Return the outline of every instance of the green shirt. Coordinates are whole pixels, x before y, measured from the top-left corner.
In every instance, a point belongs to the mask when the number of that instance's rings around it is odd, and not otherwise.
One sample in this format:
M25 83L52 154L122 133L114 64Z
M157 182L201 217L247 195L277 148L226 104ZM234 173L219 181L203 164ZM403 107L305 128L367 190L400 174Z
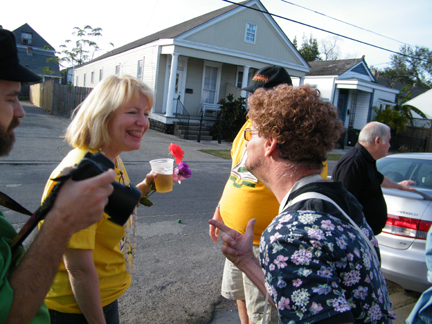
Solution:
M6 220L0 211L0 324L5 323L6 320L11 308L13 296L13 290L10 286L8 280L8 275L18 264L24 253L23 247L21 246L12 254L9 243L17 233L11 224ZM50 323L50 319L48 311L45 304L43 302L38 312L31 322L33 324L45 324ZM25 308L26 304L21 306Z

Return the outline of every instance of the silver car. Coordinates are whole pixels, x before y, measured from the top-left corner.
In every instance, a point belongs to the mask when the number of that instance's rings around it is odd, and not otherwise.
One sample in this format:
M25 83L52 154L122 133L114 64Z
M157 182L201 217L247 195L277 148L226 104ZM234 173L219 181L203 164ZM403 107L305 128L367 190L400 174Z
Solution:
M432 153L403 153L390 155L377 161L377 167L380 172L393 181L412 180L417 184L413 186L417 192L402 191L393 189L383 189L388 211L388 219L386 225L381 234L377 236L380 248L382 261L382 270L385 278L398 284L407 290L422 292L432 285L427 280L427 267L425 261L425 248L427 233L432 223Z

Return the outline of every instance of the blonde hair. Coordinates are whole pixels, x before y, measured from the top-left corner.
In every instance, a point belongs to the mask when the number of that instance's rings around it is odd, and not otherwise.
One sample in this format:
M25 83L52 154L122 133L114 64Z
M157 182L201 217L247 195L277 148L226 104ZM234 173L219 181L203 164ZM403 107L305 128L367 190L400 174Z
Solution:
M111 76L105 79L96 86L87 97L74 111L72 115L73 120L68 127L65 136L66 141L73 147L93 149L98 149L104 145L110 144L111 139L108 130L108 125L112 116L117 109L122 108L131 101L138 101L140 94L144 95L148 101L149 107L153 107L154 96L153 91L144 83L130 76L124 75L122 76Z

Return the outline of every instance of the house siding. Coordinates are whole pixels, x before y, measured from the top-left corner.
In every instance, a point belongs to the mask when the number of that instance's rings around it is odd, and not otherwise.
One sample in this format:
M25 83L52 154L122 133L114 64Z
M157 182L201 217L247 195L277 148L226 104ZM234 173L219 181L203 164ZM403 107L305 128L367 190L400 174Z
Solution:
M155 74L157 63L157 44L152 44L143 46L121 54L101 60L79 67L75 68L75 80L78 75L79 84L75 86L83 86L83 79L84 74L90 75L93 70L95 73L95 83L86 82L86 86L94 88L99 82L99 70L103 68L103 79L115 74L115 66L120 65L120 71L119 75L129 75L137 78L137 61L144 59L144 68L143 81L153 89L155 89Z
M241 52L254 54L277 60L290 62L294 64L302 64L298 58L293 54L292 49L287 43L287 38L284 39L263 16L260 12L249 10L244 10L236 14L212 24L209 26L185 38L185 39L196 43L207 44L223 48L233 49ZM257 24L256 40L255 44L248 43L244 41L246 22Z
M317 78L310 77L306 77L305 81L304 83L312 86L318 89L319 89L322 98L333 103L334 82L334 78L330 77L315 77Z

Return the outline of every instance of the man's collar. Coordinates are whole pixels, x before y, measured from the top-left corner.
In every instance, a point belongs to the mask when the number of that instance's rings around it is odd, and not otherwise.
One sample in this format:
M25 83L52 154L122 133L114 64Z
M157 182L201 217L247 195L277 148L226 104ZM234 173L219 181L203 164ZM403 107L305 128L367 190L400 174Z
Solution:
M355 148L361 152L364 157L368 160L372 162L376 162L376 161L365 147L358 142L355 144Z

